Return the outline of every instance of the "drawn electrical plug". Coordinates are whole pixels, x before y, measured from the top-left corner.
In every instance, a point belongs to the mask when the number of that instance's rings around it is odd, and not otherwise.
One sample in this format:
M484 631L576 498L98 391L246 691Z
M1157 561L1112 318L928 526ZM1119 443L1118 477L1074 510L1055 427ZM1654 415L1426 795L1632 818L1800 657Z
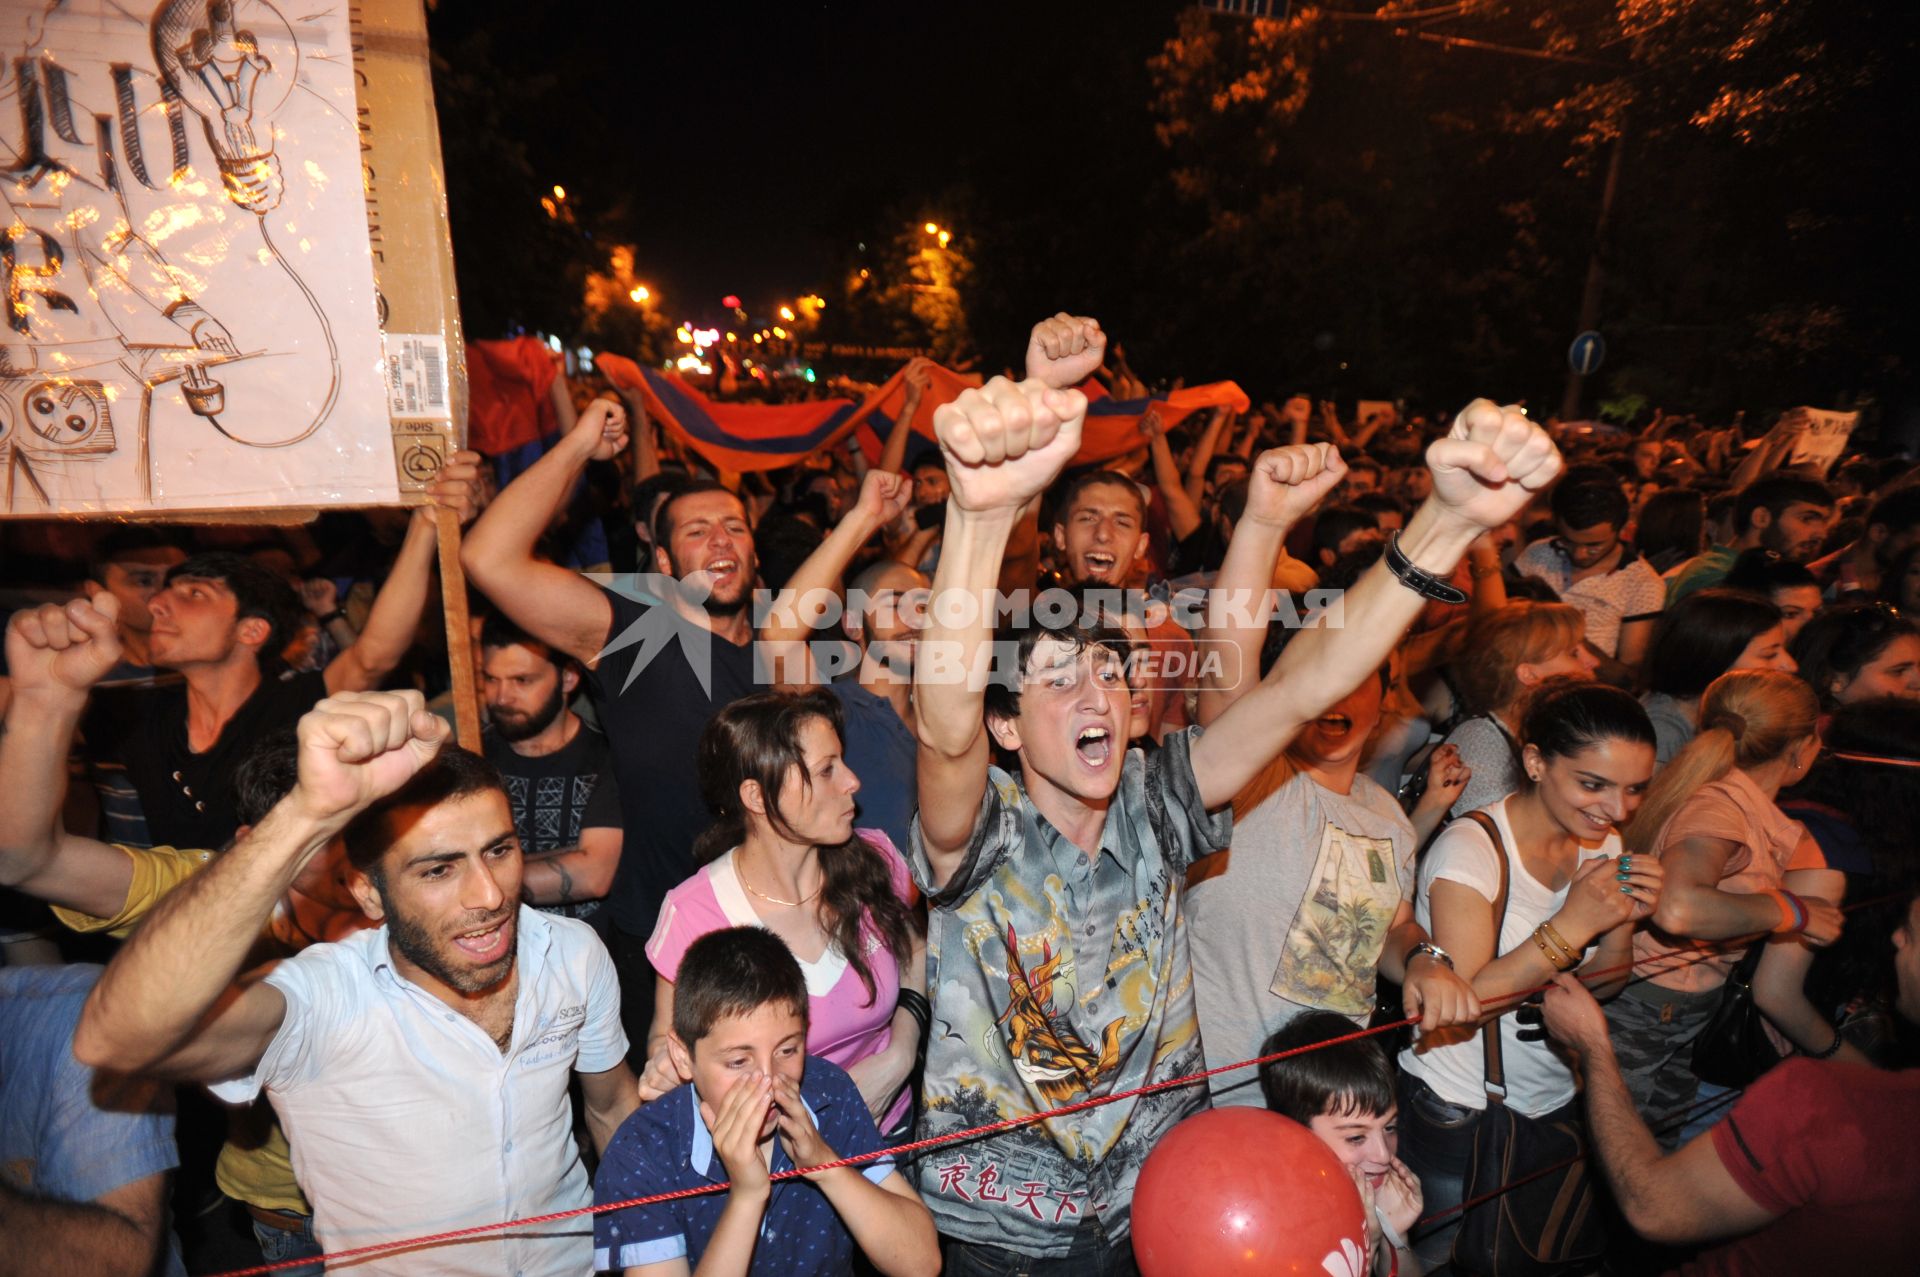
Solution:
M181 390L187 406L194 414L207 419L217 425L217 415L225 410L225 386L210 377L204 364L195 363L187 367L186 375L181 384Z
M229 330L197 302L182 298L166 309L165 315L189 333L197 351L216 356L236 357L239 352ZM188 408L196 415L208 420L218 428L217 415L225 410L225 386L211 376L207 369L218 359L195 361L186 365L180 389Z

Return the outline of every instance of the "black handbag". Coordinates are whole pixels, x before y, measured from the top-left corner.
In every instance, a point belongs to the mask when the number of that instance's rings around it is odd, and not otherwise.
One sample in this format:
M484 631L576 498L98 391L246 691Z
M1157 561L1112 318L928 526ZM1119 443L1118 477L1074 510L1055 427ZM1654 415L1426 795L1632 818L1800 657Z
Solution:
M1464 1210L1450 1256L1454 1272L1479 1277L1572 1277L1599 1269L1607 1241L1589 1159L1586 1133L1576 1103L1540 1119L1517 1112L1506 1106L1500 1026L1497 1018L1481 1027L1485 1058L1487 1106L1474 1132L1474 1143L1464 1182L1463 1201L1496 1195ZM1494 910L1496 951L1507 907L1510 879L1507 851L1497 826L1483 811L1468 813L1491 837L1500 867L1500 886Z
M1766 948L1765 940L1756 942L1741 961L1729 972L1713 1014L1694 1041L1690 1069L1700 1080L1729 1089L1743 1089L1777 1064L1782 1058L1767 1032L1764 1017L1753 999L1752 982Z

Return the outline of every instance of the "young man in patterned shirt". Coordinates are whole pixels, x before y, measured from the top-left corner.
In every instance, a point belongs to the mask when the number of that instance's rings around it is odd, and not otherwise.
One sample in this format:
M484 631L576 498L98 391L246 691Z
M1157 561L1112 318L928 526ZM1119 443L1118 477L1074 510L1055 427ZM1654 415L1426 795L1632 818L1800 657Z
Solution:
M1507 520L1561 465L1550 440L1521 415L1476 402L1430 454L1435 493L1399 538L1413 573L1374 568L1345 599L1344 629L1302 633L1261 685L1241 697L1208 728L1171 733L1155 755L1121 750L1128 711L1124 634L1067 620L1028 624L993 640L991 598L1009 530L1077 452L1087 403L1072 387L1101 363L1105 340L1094 320L1058 318L1035 328L1024 383L998 378L941 408L935 420L952 487L932 607L916 667L919 807L911 859L931 909L928 968L934 1022L925 1079L922 1137L1023 1116L1189 1074L1202 1067L1180 890L1189 863L1226 845L1232 824L1226 805L1309 722L1380 664L1425 600L1402 580L1447 576L1476 535ZM919 1186L948 1242L947 1274L1026 1271L1038 1275L1132 1273L1128 1220L1133 1186L1148 1151L1175 1123L1206 1104L1197 1084L1093 1108L922 1157ZM1254 462L1267 481L1289 489L1281 514L1289 523L1320 500L1346 470L1331 448L1273 449ZM992 745L1018 755L1018 775L989 766Z

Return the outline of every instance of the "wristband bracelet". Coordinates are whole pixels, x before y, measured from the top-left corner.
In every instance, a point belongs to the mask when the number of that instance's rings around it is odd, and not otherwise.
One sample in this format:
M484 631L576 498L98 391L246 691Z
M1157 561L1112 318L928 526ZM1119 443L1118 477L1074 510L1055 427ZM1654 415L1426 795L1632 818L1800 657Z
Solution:
M903 987L898 992L896 1010L906 1010L916 1021L923 1039L930 1030L932 1017L930 1002L925 995L914 989Z
M318 618L319 625L323 627L327 626L338 620L343 622L346 618L344 610L337 608L332 611Z
M1582 955L1582 951L1569 944L1558 930L1548 921L1539 925L1553 944L1566 954L1573 965L1577 965Z
M1783 918L1772 930L1772 934L1791 934L1803 931L1807 921L1807 913L1804 903L1794 893L1778 889L1774 889L1767 892L1781 908Z
M1450 970L1454 970L1454 961L1446 951L1429 941L1423 941L1409 948L1404 961L1409 963L1417 956L1426 955Z
M1533 940L1547 958L1554 970L1563 973L1571 970L1575 964L1571 956L1555 949L1544 934L1542 929L1536 929L1532 936Z
M1400 548L1398 530L1390 537L1385 557L1386 566L1401 584L1428 599L1451 605L1461 604L1467 602L1467 595L1449 583L1414 565Z
M1843 1035L1836 1029L1832 1041L1828 1047L1819 1052L1803 1052L1804 1057L1813 1060L1822 1060L1831 1058L1835 1055L1844 1043Z

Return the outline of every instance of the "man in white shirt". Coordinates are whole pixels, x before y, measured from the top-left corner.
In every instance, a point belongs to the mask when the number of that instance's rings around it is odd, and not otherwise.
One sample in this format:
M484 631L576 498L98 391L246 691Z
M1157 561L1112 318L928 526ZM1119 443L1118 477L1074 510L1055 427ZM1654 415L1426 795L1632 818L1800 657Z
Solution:
M167 896L114 960L89 999L73 1041L76 1057L95 1066L204 1082L229 1101L267 1094L288 1133L296 1176L315 1204L314 1234L329 1251L587 1206L592 1191L572 1136L569 1078L580 1075L590 1130L601 1149L637 1104L611 960L585 923L543 915L520 904L521 851L497 774L477 755L443 745L449 732L416 692L348 694L325 699L299 722L299 779L292 792L228 853ZM302 867L336 835L344 838L355 870L350 887L366 915L386 925L341 942L312 945L261 980L236 980L248 949ZM358 1268L371 1274L530 1277L588 1272L592 1256L591 1223L586 1219L373 1258Z
M1550 503L1556 535L1533 542L1515 559L1515 571L1545 581L1569 604L1579 608L1585 619L1585 640L1594 652L1628 677L1641 662L1652 633L1653 619L1663 608L1666 586L1660 575L1623 540L1630 508L1617 480L1610 473L1594 474L1595 467L1572 471L1552 492Z

